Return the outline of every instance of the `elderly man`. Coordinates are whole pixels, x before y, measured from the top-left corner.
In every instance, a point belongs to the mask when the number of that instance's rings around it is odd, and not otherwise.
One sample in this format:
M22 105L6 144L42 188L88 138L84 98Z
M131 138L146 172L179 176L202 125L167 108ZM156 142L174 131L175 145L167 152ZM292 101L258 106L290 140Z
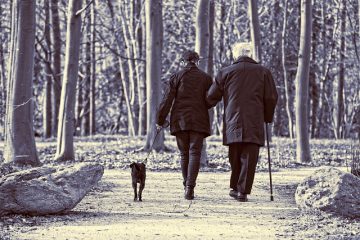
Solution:
M182 58L185 65L183 69L171 76L162 101L159 108L157 120L157 125L161 127L164 123L166 118L171 108L170 127L171 134L176 136L177 144L180 151L182 175L183 177L183 184L185 188L185 199L190 200L194 199L194 187L195 187L200 165L201 150L203 145L203 139L210 135L210 127L208 109L206 101L206 94L212 83L212 78L207 74L199 69L197 66L199 59L198 53L191 51L185 51Z
M236 60L233 64L220 70L207 95L207 104L212 107L223 98L224 102L224 109L223 144L229 146L229 159L231 167L230 192L230 196L242 202L247 202L247 195L251 193L259 152L259 147L264 145L264 122L268 123L272 122L275 108L277 101L277 93L274 81L269 70L261 65L251 58L252 48L250 43L238 43L233 48L233 56Z

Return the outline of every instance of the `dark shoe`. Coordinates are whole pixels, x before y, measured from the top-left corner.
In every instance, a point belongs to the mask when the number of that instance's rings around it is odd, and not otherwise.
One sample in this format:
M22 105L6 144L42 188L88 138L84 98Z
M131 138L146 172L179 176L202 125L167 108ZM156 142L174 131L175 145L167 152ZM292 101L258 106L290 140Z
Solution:
M243 202L247 202L248 201L247 196L247 194L245 194L238 192L237 199L238 201Z
M193 200L194 198L194 188L190 186L186 186L185 193L185 199L189 200Z
M238 198L238 192L237 191L232 189L231 191L230 189L229 196L230 196L236 199Z

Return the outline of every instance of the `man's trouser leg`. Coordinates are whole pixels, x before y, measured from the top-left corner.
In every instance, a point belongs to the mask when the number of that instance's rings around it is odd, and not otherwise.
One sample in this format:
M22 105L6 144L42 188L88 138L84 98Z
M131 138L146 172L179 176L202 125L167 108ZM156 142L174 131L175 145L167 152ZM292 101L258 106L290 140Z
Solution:
M231 188L236 191L238 191L237 188L238 181L240 173L240 161L237 160L240 158L240 144L238 143L234 143L229 145L229 160L231 168L230 187Z
M259 145L252 143L236 143L234 144L230 144L229 149L229 154L230 162L232 162L233 170L232 174L230 188L236 186L237 191L244 194L250 194L252 188L259 152ZM237 181L235 180L238 175Z

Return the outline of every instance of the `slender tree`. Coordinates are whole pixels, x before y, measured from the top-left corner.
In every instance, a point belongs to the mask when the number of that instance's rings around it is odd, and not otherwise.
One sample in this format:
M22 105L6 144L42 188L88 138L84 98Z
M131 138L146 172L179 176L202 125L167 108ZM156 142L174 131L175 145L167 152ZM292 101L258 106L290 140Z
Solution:
M108 7L109 7L112 25L111 26L112 31L115 32L115 36L117 51L118 64L120 72L120 78L123 92L127 109L128 118L128 122L127 126L128 130L128 135L133 136L135 136L135 130L134 115L131 102L131 97L128 90L126 78L127 74L126 75L125 63L123 59L123 44L121 35L115 30L119 28L119 24L116 17L115 16L114 8L113 4L111 0L108 0L107 3Z
M288 0L284 0L284 14L282 32L281 44L282 56L282 61L283 75L284 81L285 95L285 99L286 111L288 119L288 126L290 139L293 139L293 120L291 108L290 103L290 97L288 79L287 69L286 62L286 31L287 27L288 11Z
M52 77L51 72L52 74L51 65L51 54L50 50L51 48L50 29L50 25L45 23L45 27L44 34L46 46L45 53L45 61L46 59L45 68L45 75L46 73L45 80L46 78L44 95L43 114L43 121L44 137L46 138L50 138L52 134L52 126L51 128L52 120L52 107L51 103L52 89ZM50 2L46 1L44 2L45 6L44 5L45 13L45 21L46 23L50 22L50 8L49 3Z
M345 51L346 35L345 37L346 31L346 0L342 0L340 5L341 7L341 18L340 28L341 36L340 41L339 68L338 84L337 93L337 106L336 127L335 136L336 138L340 138L342 137L344 118L344 93L345 71Z
M1 126L4 122L5 120L5 108L4 108L6 101L6 71L4 55L5 55L5 50L2 43L1 45L0 43L0 107L0 122ZM4 31L3 28L2 18L1 20L0 18L0 29L1 33ZM3 16L3 7L0 3L0 16ZM4 41L4 39L0 38L0 41Z
M297 162L310 162L311 158L309 142L308 105L308 99L310 58L311 46L312 18L312 0L301 0L301 21L300 44L299 52L298 57L298 65L296 77L296 110L296 122Z
M195 51L198 52L201 58L199 65L199 68L206 72L208 71L209 63L210 31L210 20L209 16L210 12L210 2L207 0L198 0L197 4L196 25L196 34L195 47ZM203 146L201 154L201 161L200 159L201 166L207 166L208 164L206 149L207 148L206 139L204 139Z
M215 16L215 2L214 0L210 0L209 3L209 44L208 63L208 68L207 66L208 74L211 76L213 76L214 72L214 34Z
M79 53L81 33L81 12L77 12L81 9L82 0L70 0L69 2L67 16L67 23L66 44L63 83L61 97L58 126L57 145L57 149L55 159L60 161L73 160L75 156L74 155L73 136L74 132L75 108L75 93L79 64Z
M11 41L8 77L6 116L5 144L4 157L6 162L12 162L21 165L31 165L35 166L40 164L37 153L35 143L33 127L33 100L32 91L34 64L35 38L35 10L36 0L14 0L12 7L12 14Z
M53 51L52 58L53 56L52 64L53 62L52 71L53 69L52 100L52 134L55 135L57 134L58 124L59 108L60 104L61 88L61 55L62 51L61 44L61 34L58 5L58 0L50 0L51 8L51 25L52 35Z
M91 68L90 89L90 121L89 125L90 129L90 135L94 135L96 132L96 107L95 103L96 95L96 30L95 26L96 22L96 10L95 12L96 5L96 1L92 4L91 9Z
M91 44L92 36L91 29L92 31L91 24L91 13L86 15L86 27L85 25L86 32L85 51L84 74L85 74L83 84L83 112L81 120L82 120L81 125L81 134L82 136L86 136L90 134L90 110L91 78L92 57L91 50Z
M207 0L198 0L197 4L196 25L196 34L195 47L195 51L199 53L200 57L202 58L199 64L199 68L206 72L207 72L208 68L209 44L210 31L209 24L209 18L210 2Z
M311 107L309 104L309 113L311 108L310 124L311 130L310 129L311 134L311 138L314 138L317 126L318 109L319 101L319 90L317 80L318 79L317 64L316 64L320 59L317 54L319 42L318 32L320 31L318 13L314 8L313 13L312 29L313 27L312 36L311 58L309 78L310 94L309 102L311 103ZM313 5L316 5L316 0L313 0Z
M261 53L260 34L260 26L259 24L257 0L248 0L248 8L250 20L250 30L251 40L253 47L254 59L259 62L261 62Z
M147 87L146 91L147 97L147 135L145 149L149 149L156 133L156 128L155 128L157 108L161 100L161 90L160 86L161 80L161 69L162 63L161 59L163 43L163 34L162 11L162 0L145 0L146 26L146 77ZM164 148L164 139L163 132L161 132L154 144L154 149L159 150Z

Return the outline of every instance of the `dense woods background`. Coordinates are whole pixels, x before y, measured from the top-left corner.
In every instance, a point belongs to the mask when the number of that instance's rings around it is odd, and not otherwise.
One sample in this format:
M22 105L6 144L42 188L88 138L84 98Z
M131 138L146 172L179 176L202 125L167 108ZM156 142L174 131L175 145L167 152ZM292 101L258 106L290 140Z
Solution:
M70 72L69 77L75 78L76 84L69 87L69 96L75 97L74 123L76 135L111 134L119 133L133 136L152 135L149 126L159 100L148 98L155 95L161 98L164 83L173 72L181 69L180 56L185 49L198 49L201 54L200 66L214 76L220 68L232 64L231 47L234 42L251 40L254 33L258 61L271 69L279 91L279 100L272 129L274 136L295 137L295 100L304 105L306 129L311 138L357 138L359 133L360 95L360 49L359 0L329 0L325 1L287 0L276 1L228 0L191 1L157 0L107 0L95 1L85 0L73 11L81 20L77 36L80 42L78 71ZM71 61L77 61L75 57L65 58L66 30L75 28L76 23L69 21L69 6L75 1L53 0L37 0L35 6L35 46L32 94L31 101L34 107L34 134L47 138L55 137L62 133L58 128L61 93L67 64ZM6 106L6 96L9 92L9 71L14 63L10 61L12 18L19 16L26 19L29 15L14 15L13 2L22 2L18 0L0 0L0 137L4 138L4 130ZM313 27L309 41L304 46L310 57L308 79L306 75L298 75L300 86L306 86L296 100L295 82L301 57L299 53L301 27ZM222 116L222 107L220 103L214 110L213 129L215 134L221 134ZM302 4L312 8L307 22L301 23ZM204 33L209 40L208 45L203 46L204 41L196 40L196 33L200 34L205 26L208 31ZM151 63L151 69L160 68L162 73L146 70ZM150 34L157 25L159 32ZM147 30L146 21L153 21ZM73 48L68 54L74 54Z

